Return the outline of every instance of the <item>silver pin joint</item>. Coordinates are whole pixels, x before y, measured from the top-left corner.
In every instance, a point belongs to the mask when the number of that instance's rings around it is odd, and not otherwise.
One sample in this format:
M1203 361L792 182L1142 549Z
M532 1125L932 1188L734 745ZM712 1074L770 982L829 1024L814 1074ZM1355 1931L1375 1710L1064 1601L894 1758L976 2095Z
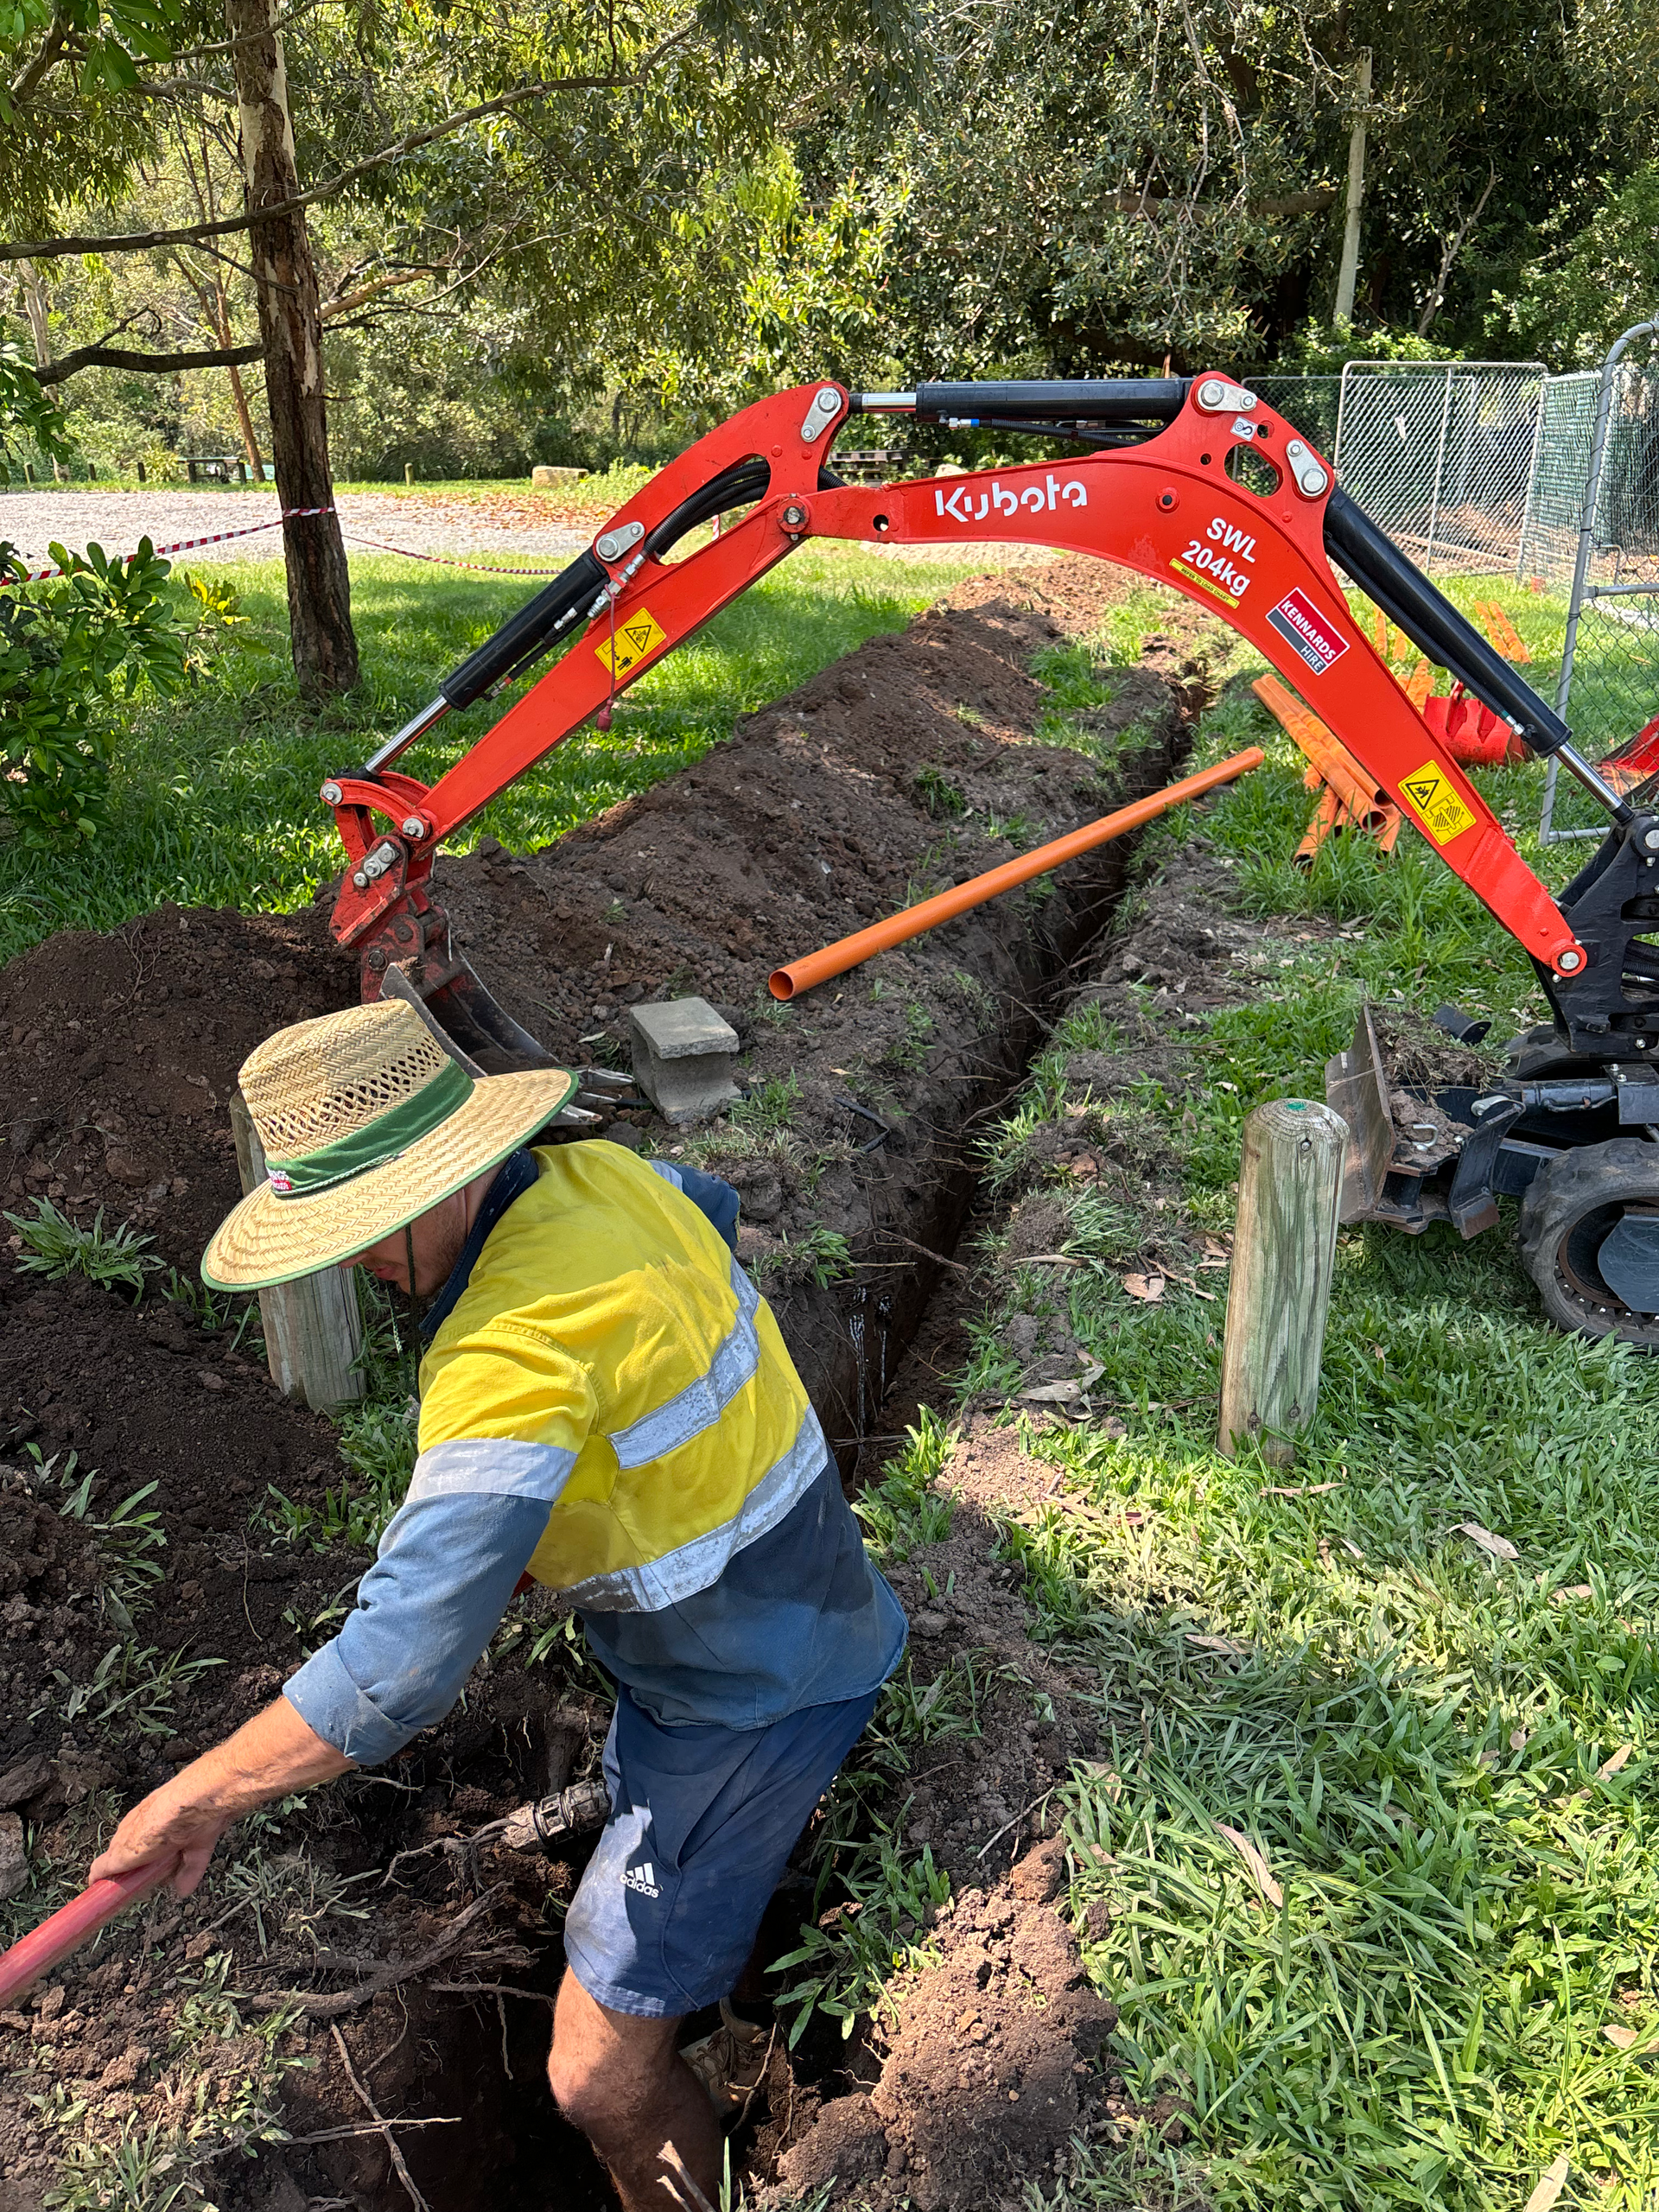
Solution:
M819 390L810 404L800 433L804 443L814 442L842 410L841 394L833 388L826 386Z
M616 560L637 543L645 534L644 524L635 520L606 531L596 539L594 550L600 559L608 563Z

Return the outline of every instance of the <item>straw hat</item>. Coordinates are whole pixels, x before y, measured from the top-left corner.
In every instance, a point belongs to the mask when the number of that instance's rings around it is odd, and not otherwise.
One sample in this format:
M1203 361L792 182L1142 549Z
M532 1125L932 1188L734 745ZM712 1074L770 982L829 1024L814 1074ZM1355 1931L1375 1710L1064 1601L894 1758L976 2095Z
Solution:
M446 1052L410 1004L384 1000L281 1029L255 1049L240 1069L239 1085L264 1155L268 1176L223 1222L203 1257L202 1275L216 1287L251 1288L279 1283L338 1264L415 1219L512 1153L556 1112L576 1088L575 1077L556 1067L475 1078Z

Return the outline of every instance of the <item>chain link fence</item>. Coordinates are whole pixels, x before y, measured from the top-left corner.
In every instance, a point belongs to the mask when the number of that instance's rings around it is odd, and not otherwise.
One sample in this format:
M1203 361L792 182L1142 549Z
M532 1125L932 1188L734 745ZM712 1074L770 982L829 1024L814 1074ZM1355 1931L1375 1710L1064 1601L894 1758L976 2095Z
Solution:
M1561 480L1560 505L1566 506L1577 467L1577 531L1541 531L1535 569L1552 584L1567 583L1568 607L1555 702L1580 751L1597 762L1637 735L1659 712L1659 322L1633 327L1615 343L1599 371L1556 383L1575 387L1562 401L1559 456L1552 448L1550 470ZM1578 787L1560 781L1553 761L1548 771L1541 832L1546 842L1602 835L1605 819Z
M1546 373L1542 363L1445 362L1441 363L1355 362L1344 367L1332 461L1339 481L1383 531L1427 572L1514 573L1539 438Z
M1418 566L1430 573L1506 577L1566 604L1559 665L1551 652L1528 671L1573 728L1580 750L1599 762L1659 716L1659 321L1626 332L1599 368L1551 378L1539 363L1354 361L1339 376L1261 377L1251 386L1332 461L1342 486ZM1547 772L1541 832L1545 841L1601 836L1606 822L1592 799L1551 766Z
M1338 376L1262 376L1249 385L1331 460L1341 483L1382 530L1426 571L1518 575L1525 542L1535 537L1531 498L1545 428L1545 400L1552 384L1541 363L1363 361L1350 363ZM1565 526L1570 537L1578 526L1576 508ZM1560 515L1553 506L1550 524L1560 531Z

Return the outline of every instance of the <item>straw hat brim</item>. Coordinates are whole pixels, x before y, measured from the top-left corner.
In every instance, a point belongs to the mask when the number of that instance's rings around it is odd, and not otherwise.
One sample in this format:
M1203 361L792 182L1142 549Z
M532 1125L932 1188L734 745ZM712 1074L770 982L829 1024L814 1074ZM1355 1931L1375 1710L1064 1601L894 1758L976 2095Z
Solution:
M219 1225L203 1257L201 1274L215 1288L247 1289L270 1287L340 1264L414 1220L514 1152L565 1103L577 1087L577 1077L563 1069L542 1069L476 1078L471 1096L457 1110L396 1158L346 1182L303 1196L279 1198L267 1181L246 1196Z

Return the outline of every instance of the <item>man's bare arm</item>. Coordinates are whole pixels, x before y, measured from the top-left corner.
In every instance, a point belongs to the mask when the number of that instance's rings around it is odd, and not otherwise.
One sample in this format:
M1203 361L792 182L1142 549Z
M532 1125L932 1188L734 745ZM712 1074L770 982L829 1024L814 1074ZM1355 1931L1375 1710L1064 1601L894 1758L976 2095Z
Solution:
M130 1811L90 1870L92 1879L119 1873L158 1858L181 1854L171 1886L182 1897L198 1886L221 1834L239 1816L283 1796L351 1770L354 1763L315 1732L283 1697L277 1698L226 1740L196 1759Z

